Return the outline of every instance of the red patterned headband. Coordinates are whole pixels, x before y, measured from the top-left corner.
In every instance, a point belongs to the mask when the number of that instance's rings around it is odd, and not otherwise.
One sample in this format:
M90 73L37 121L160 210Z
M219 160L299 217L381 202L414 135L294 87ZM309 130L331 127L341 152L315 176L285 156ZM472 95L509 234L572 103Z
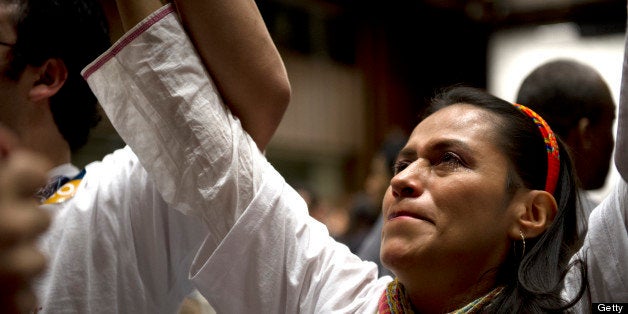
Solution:
M546 181L545 190L546 191L552 194L554 193L558 179L560 167L560 158L559 149L556 137L554 133L544 119L534 111L520 104L514 104L514 106L533 120L542 134L545 144L547 152L547 163L548 165Z

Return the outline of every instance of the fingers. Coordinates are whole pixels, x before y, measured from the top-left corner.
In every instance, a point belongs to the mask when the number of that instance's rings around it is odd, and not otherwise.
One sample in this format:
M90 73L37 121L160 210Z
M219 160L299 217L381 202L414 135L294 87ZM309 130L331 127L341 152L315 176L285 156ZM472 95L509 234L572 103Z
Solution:
M47 172L51 167L50 163L44 158L34 154L21 150L16 150L4 158L0 163L0 205L4 202L10 202L32 196L35 192L46 184L47 178Z
M35 294L30 287L31 286L25 285L27 286L20 287L15 290L8 290L3 286L0 290L0 305L2 309L2 313L32 313L36 312L37 304L37 299Z
M48 227L51 222L51 217L44 209L40 208L39 203L33 196L35 192L45 184L50 164L44 159L38 156L16 148L2 139L2 128L0 128L0 275L0 308L9 313L25 313L34 308L36 304L35 296L31 290L31 281L46 268L46 259L37 246L37 239Z
M33 240L48 228L50 221L50 216L44 210L40 209L38 201L33 197L34 193L46 184L46 173L49 167L49 163L38 156L22 151L18 151L13 153L0 162L0 249L20 242Z
M19 244L19 243L29 241L35 241L48 227L51 221L50 215L42 209L38 208L38 203L33 199L27 199L20 202L4 203L0 208L0 249Z
M0 254L0 277L2 280L2 290L11 289L18 290L24 286L28 285L29 281L37 276L45 269L47 259L40 251L33 240L29 242L23 242L13 246L7 250L3 250Z

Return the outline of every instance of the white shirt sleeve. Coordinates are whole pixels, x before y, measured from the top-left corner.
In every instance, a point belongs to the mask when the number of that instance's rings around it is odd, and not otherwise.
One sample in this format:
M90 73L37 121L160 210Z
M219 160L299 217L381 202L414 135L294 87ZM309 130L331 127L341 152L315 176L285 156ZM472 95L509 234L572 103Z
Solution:
M117 131L137 155L142 165L153 178L165 201L184 213L194 215L206 222L217 239L223 238L253 198L261 183L264 166L267 162L253 141L243 130L238 119L231 115L223 103L213 83L206 72L190 41L182 30L180 23L171 6L166 5L130 31L107 51L85 69L83 74Z
M198 288L217 311L226 313L375 312L378 299L390 277L377 278L376 264L362 261L351 253L347 247L334 241L324 226L309 217L305 203L298 195L268 163L255 144L225 106L170 6L166 6L129 32L105 54L84 71L84 75L120 135L133 149L148 172L155 177L158 188L166 201L185 213L199 217L210 228L210 234L196 256L191 275Z
M626 208L628 208L628 184L620 177L618 184L606 199L592 213L589 220L589 229L580 254L586 259L591 302L597 303L604 302L628 302L628 244L627 215Z
M585 240L585 254L589 254L587 258L589 273L588 275L592 302L628 302L628 152L628 40L626 40L625 47L618 117L617 137L614 161L620 175L617 185L609 196L593 212L590 218L589 231Z
M614 160L620 176L615 187L602 203L596 207L590 215L588 231L582 247L576 256L586 261L590 300L587 294L579 306L582 311L590 311L589 302L598 303L608 302L619 303L628 303L628 161L628 41L626 41L619 108L616 146ZM567 279L565 289L569 297L573 298L579 286L580 281L572 270Z

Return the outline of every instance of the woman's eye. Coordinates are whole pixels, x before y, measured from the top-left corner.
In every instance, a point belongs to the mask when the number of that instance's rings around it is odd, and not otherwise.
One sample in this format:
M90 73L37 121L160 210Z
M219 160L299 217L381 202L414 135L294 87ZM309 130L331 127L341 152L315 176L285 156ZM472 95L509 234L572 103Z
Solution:
M457 154L451 152L447 152L442 156L441 163L442 164L444 164L452 166L460 166L464 165L461 159Z
M395 175L399 173L405 169L410 163L406 161L396 161L393 167L393 174Z

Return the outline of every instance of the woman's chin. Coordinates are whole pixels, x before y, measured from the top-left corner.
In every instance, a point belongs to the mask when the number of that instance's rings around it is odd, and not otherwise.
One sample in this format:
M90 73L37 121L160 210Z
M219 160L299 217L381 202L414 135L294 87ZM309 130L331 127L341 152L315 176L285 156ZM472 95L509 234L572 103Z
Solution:
M389 239L391 240L384 241L381 248L380 257L383 265L394 272L399 269L404 269L404 267L411 267L415 264L420 250L416 245L416 243L409 243L400 239Z

